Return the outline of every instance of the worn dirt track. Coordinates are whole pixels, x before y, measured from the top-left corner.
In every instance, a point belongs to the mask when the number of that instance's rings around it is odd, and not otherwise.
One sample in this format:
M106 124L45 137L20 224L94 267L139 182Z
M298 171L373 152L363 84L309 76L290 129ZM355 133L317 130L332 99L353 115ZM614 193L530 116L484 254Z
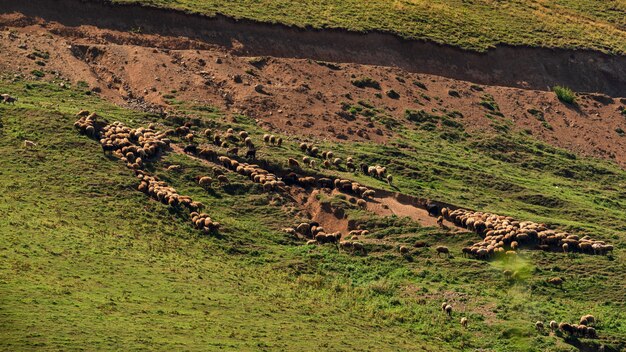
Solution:
M113 5L103 0L0 0L0 11L5 13L19 12L31 17L38 17L72 27L87 25L119 31L140 31L147 34L188 38L228 48L238 55L257 56L263 55L287 58L300 58L338 62L398 67L408 71L438 75L483 84L544 90L556 84L566 85L577 91L604 93L613 96L623 96L626 91L626 56L616 56L590 51L524 47L500 46L485 53L472 52L430 42L404 40L394 35L382 33L357 33L338 30L317 30L297 28L274 24L267 24L246 20L234 20L223 16L209 17L135 5Z

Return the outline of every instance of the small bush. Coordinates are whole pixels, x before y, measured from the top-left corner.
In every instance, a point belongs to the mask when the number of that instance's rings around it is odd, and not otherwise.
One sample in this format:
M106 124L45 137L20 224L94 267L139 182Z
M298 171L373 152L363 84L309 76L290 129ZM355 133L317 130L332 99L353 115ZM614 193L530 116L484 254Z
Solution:
M33 70L32 72L31 70L31 74L37 77L41 78L45 76L45 73L43 71L37 70Z
M392 89L388 91L387 90L386 94L389 98L393 99L397 99L401 96L394 90Z
M554 86L552 90L554 91L560 101L570 104L574 104L575 102L576 97L574 92L569 88L561 86Z
M615 130L618 135L623 137L624 136L626 135L625 131L621 128L616 128Z
M413 84L418 87L422 89L427 90L427 88L425 84L419 81L415 80L414 82L413 80Z
M365 78L356 79L351 82L354 86L361 88L364 88L368 87L380 90L381 88L379 82L368 77L363 77Z

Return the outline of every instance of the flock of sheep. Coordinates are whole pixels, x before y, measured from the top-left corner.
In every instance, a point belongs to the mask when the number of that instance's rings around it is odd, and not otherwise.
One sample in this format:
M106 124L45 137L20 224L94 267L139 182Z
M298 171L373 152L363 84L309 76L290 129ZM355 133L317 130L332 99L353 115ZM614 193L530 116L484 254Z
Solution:
M182 206L190 211L191 220L197 228L206 232L217 231L220 225L205 214L198 213L203 207L202 203L193 201L191 197L180 195L173 187L142 170L145 165L146 160L156 157L164 150L170 147L171 141L167 138L168 132L158 132L153 127L132 129L119 122L109 124L100 120L97 114L83 110L76 115L80 118L73 124L81 133L99 141L104 153L112 153L119 157L129 168L134 170L139 180L138 190L145 193L156 200L173 207Z
M300 237L308 240L306 244L309 245L323 244L330 243L338 245L338 247L352 253L357 253L366 254L365 246L360 242L358 240L360 236L364 236L370 233L366 230L353 230L348 234L349 239L345 240L341 240L343 236L341 232L326 233L323 227L318 222L303 222L294 227L286 228L283 231L293 236Z
M470 256L480 259L488 259L497 255L503 255L511 257L515 257L517 249L523 246L532 246L544 250L562 250L566 252L576 252L603 255L613 251L613 246L602 241L594 240L587 236L582 237L549 229L545 224L540 224L528 221L517 221L513 218L484 212L477 212L464 209L457 209L452 211L447 208L441 208L442 217L460 226L475 232L483 238L483 240L461 250L464 256Z

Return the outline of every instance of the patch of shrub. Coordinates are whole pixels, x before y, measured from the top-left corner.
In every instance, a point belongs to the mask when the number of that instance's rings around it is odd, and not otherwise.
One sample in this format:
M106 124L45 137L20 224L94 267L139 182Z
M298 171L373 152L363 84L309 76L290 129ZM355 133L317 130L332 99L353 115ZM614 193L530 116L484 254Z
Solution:
M369 77L364 77L362 78L353 80L351 83L355 86L359 88L366 88L368 87L373 88L379 90L381 89L379 82Z
M556 94L558 99L563 102L570 104L574 104L575 102L576 97L574 92L569 88L563 86L559 86L557 85L552 88L553 92Z
M618 135L623 137L624 136L626 135L626 134L622 128L616 128L615 130Z
M45 76L45 73L43 71L37 70L33 70L32 72L31 70L31 74L37 77L41 78Z
M429 122L435 122L438 120L438 116L434 115L431 114L423 110L412 110L408 109L406 110L405 111L405 116L408 120L416 123Z
M425 84L419 81L416 80L412 82L413 84L414 85L422 89L427 90L427 88Z
M387 90L386 94L389 98L393 99L397 99L401 96L394 90L392 89L388 91Z

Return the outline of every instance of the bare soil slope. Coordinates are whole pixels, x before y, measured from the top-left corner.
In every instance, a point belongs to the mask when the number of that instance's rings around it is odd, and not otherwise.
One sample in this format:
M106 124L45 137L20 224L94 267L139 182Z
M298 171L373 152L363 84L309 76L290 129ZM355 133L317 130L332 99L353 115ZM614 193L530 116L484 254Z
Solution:
M436 76L408 72L398 68L352 64L331 64L304 59L240 56L236 45L225 47L188 38L126 32L84 25L71 27L14 13L1 15L0 70L31 76L38 69L47 75L42 79L63 78L74 84L81 81L114 102L139 108L170 111L184 110L185 104L211 105L227 111L249 115L268 130L279 130L301 138L314 137L336 140L369 140L384 143L393 138L395 125L414 126L405 116L406 108L440 115L460 111L465 131L470 133L508 128L527 131L539 139L579 154L611 159L626 167L626 139L619 131L626 130L626 116L622 112L626 100L602 95L581 95L576 106L564 104L551 92L496 86L479 86L469 82ZM360 88L353 83L368 78L380 86ZM354 107L369 111L370 117L355 112Z

